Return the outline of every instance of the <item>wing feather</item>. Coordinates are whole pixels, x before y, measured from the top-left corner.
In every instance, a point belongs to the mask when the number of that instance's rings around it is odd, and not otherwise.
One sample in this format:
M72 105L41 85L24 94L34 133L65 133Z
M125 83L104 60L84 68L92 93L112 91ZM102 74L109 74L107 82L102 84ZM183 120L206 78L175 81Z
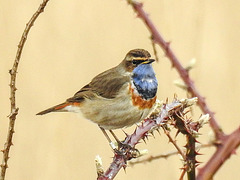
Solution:
M92 81L77 92L73 97L68 99L67 101L70 102L80 102L84 100L86 98L90 98L88 99L94 98L96 94L105 98L111 99L115 97L117 97L116 96L121 88L124 84L130 82L130 78L127 76L123 76L115 67L100 74L95 77Z

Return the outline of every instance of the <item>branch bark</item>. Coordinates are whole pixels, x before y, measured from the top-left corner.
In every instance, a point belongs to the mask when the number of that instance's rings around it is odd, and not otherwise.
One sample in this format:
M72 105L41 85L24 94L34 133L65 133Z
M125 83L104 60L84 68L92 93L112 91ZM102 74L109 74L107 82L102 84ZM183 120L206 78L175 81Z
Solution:
M148 15L143 9L143 4L132 0L126 0L132 6L133 10L137 13L138 17L142 20L150 32L153 40L163 49L166 55L169 59L171 61L172 65L177 71L182 79L185 83L189 92L190 92L192 96L198 98L198 104L201 109L205 114L209 114L210 118L209 122L211 127L215 134L216 140L219 144L216 145L217 148L216 151L210 159L205 165L204 167L200 169L197 178L198 180L202 180L209 179L214 176L214 175L221 166L227 160L240 144L240 129L238 128L232 133L229 135L227 135L223 132L216 119L213 111L211 111L206 102L204 97L199 93L195 86L193 81L189 76L188 71L183 67L178 59L172 50L169 42L165 41L161 34L148 16Z
M174 102L172 103L163 105L163 106L157 115L151 118L146 119L142 124L143 125L138 126L132 135L128 135L124 141L123 144L127 145L127 147L131 147L129 152L128 150L126 151L122 154L115 153L113 160L113 161L108 169L104 174L99 177L98 176L98 180L112 180L117 174L121 168L125 168L126 166L127 161L136 157L134 157L132 152L130 152L132 147L133 149L137 143L138 144L141 139L145 139L148 135L149 132L151 132L156 129L163 123L168 120L172 118L177 114L184 111L184 109L190 106L195 102L193 98L189 100L187 99L183 101L174 100Z
M234 132L229 135L223 136L221 143L217 145L217 148L215 152L205 165L204 167L200 168L198 173L197 180L205 180L212 179L214 175L217 171L228 158L230 158L231 155L235 153L236 148L240 145L240 127L238 127Z
M4 145L4 149L2 150L3 154L3 158L1 166L1 173L0 180L4 180L5 179L6 171L7 167L8 169L8 163L10 148L12 144L13 146L12 140L13 138L14 128L16 117L18 113L19 108L16 107L16 97L15 93L17 89L16 86L16 77L18 66L21 56L24 45L27 39L28 34L35 21L39 15L43 12L46 5L49 0L44 0L40 5L38 9L33 15L29 21L26 25L26 27L21 37L21 39L18 45L18 47L14 63L12 68L9 72L11 77L10 84L10 98L11 108L11 112L9 116L9 127L7 137L7 139Z
M181 64L179 60L174 53L171 48L169 42L165 41L161 34L159 32L154 24L151 20L148 15L143 9L143 4L132 0L128 0L128 2L132 7L137 14L138 16L144 23L150 32L153 40L163 49L166 55L169 59L171 61L172 65L177 71L182 79L188 87L188 91L191 93L192 97L197 97L198 99L198 104L201 109L204 113L205 114L209 114L211 118L210 121L210 125L213 130L215 134L216 138L219 138L224 135L224 134L217 122L213 112L210 110L206 102L204 97L199 93L195 86L193 81L192 80L189 76L188 72Z

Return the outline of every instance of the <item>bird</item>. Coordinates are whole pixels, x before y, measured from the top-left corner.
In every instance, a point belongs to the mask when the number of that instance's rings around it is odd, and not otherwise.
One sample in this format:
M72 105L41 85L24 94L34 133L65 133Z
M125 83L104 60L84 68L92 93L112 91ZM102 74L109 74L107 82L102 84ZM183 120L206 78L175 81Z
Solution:
M93 78L90 83L83 87L71 97L64 102L40 112L36 115L43 115L52 112L70 112L81 113L87 119L97 124L107 138L110 143L111 141L105 130L109 130L117 141L119 141L112 130L118 129L130 126L139 122L146 118L152 110L156 101L158 84L152 64L155 60L151 59L151 55L147 50L141 49L134 49L129 51L119 65L103 72Z

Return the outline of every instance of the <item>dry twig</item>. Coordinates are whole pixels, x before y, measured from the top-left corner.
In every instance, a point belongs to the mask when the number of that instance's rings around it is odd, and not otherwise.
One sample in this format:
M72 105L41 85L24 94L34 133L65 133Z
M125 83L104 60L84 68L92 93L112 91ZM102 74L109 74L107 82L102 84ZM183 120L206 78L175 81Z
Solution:
M161 154L153 156L152 155L148 157L147 157L144 159L136 159L136 161L131 161L130 160L129 165L133 166L137 164L141 164L143 163L150 162L161 159L166 159L172 156L179 154L179 151L177 150L174 150ZM197 146L196 147L197 150L204 148L211 147L215 145L212 143L208 143L210 144L201 144ZM185 154L185 149L180 150L183 151Z
M4 180L5 179L6 169L8 168L8 164L7 164L9 157L9 153L11 145L13 145L12 141L14 130L14 128L16 117L18 113L18 107L17 109L16 104L15 91L17 90L16 85L16 77L18 66L21 56L24 45L27 39L28 34L35 21L39 15L43 12L46 5L49 0L44 0L40 5L38 9L33 15L29 21L26 25L26 27L22 35L20 42L19 42L15 60L12 68L9 72L11 76L10 85L10 98L11 108L11 112L9 116L9 127L8 132L7 139L4 145L4 149L2 150L3 154L3 158L1 166L1 173L0 180Z
M169 140L169 142L171 142L177 150L178 152L182 157L184 161L186 160L186 156L185 155L181 149L177 144L175 140L174 141L170 134L168 130L167 130L163 127L164 132L168 138Z

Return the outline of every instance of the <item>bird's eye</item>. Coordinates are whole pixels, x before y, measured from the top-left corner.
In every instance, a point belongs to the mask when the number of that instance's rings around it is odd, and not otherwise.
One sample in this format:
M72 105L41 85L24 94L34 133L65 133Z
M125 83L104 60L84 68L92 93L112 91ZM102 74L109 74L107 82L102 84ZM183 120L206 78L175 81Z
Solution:
M132 64L136 65L139 64L138 60L132 60Z
M132 64L137 65L138 65L144 62L144 60L132 60Z

